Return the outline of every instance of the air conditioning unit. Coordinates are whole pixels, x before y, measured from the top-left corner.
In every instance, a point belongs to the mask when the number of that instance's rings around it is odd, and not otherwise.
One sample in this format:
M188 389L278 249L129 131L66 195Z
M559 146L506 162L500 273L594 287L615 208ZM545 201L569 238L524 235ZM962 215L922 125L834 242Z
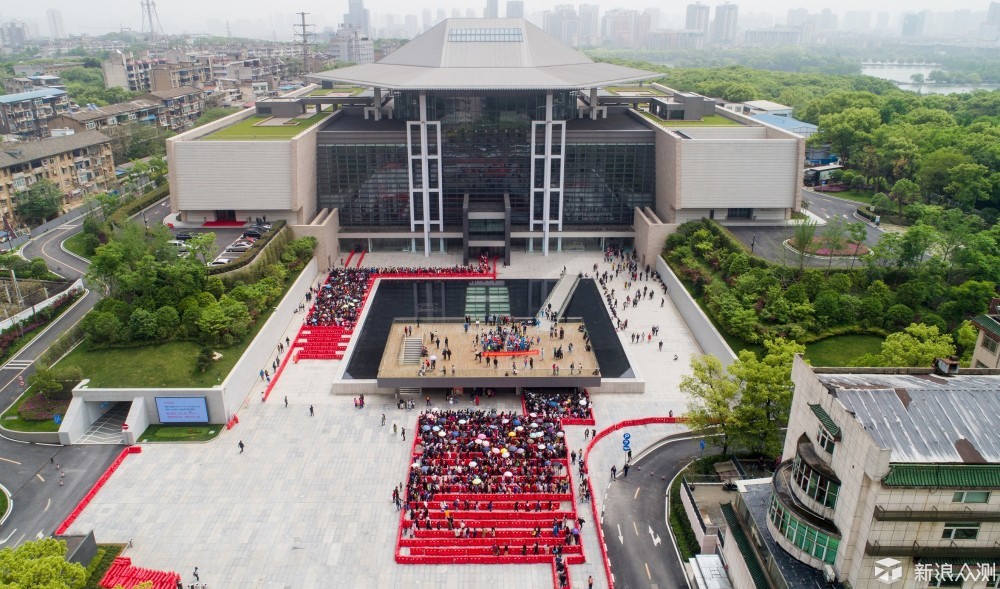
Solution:
M825 581L829 583L834 583L836 580L836 573L832 566L828 564L824 564L822 569Z

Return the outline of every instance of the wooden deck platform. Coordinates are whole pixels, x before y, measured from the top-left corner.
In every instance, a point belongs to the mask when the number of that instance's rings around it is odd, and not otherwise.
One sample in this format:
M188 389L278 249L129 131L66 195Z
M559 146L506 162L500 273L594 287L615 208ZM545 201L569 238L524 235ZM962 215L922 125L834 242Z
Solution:
M600 382L599 368L595 354L586 349L580 322L559 323L564 335L562 339L550 337L548 321L537 327L529 327L527 336L541 339L541 343L532 344L532 350L538 350L538 355L498 357L496 368L484 358L478 362L474 354L482 348L475 345L476 325L472 324L466 333L462 320L446 322L422 322L419 328L415 323L395 322L391 327L378 371L379 386L419 387L532 386L598 386ZM413 361L412 353L408 363L404 363L405 344L404 329L407 325L413 328L412 340L419 340L430 356L437 356L437 367L420 376L420 364ZM443 360L442 352L446 346L453 352L450 360ZM554 351L562 345L564 356L559 360L554 360ZM484 334L495 327L482 324L479 329ZM554 374L553 363L558 367L558 374ZM440 348L434 342L440 339ZM572 342L573 352L568 351ZM571 373L570 364L575 365Z

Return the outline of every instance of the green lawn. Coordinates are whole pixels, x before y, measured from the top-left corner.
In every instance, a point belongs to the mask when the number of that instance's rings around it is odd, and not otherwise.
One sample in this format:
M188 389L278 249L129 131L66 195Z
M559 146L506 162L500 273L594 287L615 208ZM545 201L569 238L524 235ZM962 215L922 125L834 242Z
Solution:
M8 499L6 494L0 491L0 520L5 515L8 508Z
M828 192L816 191L819 193L825 195L854 201L866 204L871 204L871 200L875 193L874 191L868 190L847 190L849 191L837 192Z
M335 87L331 89L317 89L310 92L307 96L325 96L334 93L349 93L353 96L363 93L366 88L354 86L346 86L344 87Z
M866 354L879 352L884 338L874 335L841 335L828 337L807 345L806 349L805 358L811 361L813 366L840 367L847 366L858 357Z
M141 442L199 442L211 440L218 436L221 432L223 425L202 425L198 426L184 425L161 425L150 425L137 439Z
M321 120L330 115L332 111L323 111L308 118L302 119L295 119L287 124L276 126L254 126L270 118L270 116L255 115L224 127L201 138L201 140L227 140L231 141L250 140L287 140L306 130Z
M20 396L11 407L0 416L0 423L5 428L16 431L27 432L57 432L60 426L51 419L47 420L25 420L18 415L18 409L31 393L30 389Z
M90 259L84 248L84 232L79 232L65 240L64 240L63 245L67 250L77 255L86 259Z
M700 121L666 120L660 118L642 109L640 113L646 118L665 128L695 127L714 126L742 126L737 122L719 115L711 115L703 117Z
M616 86L614 87L606 87L605 90L613 94L626 93L643 93L651 95L664 96L667 94L666 93L652 86Z

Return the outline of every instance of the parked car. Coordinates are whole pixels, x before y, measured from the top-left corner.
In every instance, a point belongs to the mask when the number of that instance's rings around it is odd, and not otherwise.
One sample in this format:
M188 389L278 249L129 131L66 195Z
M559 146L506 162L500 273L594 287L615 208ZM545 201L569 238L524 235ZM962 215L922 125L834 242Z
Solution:
M232 253L242 253L248 251L250 248L250 246L246 244L233 244L225 249L225 252Z
M186 232L181 232L177 234L176 233L175 238L176 240L185 241L189 240L193 238L193 234Z
M253 229L248 229L243 232L242 236L245 238L247 237L258 238L262 237L264 231Z
M227 260L223 260L217 259L208 263L208 266L212 267L215 266L219 266L224 265L229 263L229 261Z

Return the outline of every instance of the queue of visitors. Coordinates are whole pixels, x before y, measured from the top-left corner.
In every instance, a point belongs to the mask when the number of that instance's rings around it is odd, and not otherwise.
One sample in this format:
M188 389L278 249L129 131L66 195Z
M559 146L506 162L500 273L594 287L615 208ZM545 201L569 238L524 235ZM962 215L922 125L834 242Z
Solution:
M476 345L480 347L482 352L503 351L526 351L531 349L532 338L527 335L527 322L523 321L508 327L500 327L488 331L481 336L477 334L475 338Z

